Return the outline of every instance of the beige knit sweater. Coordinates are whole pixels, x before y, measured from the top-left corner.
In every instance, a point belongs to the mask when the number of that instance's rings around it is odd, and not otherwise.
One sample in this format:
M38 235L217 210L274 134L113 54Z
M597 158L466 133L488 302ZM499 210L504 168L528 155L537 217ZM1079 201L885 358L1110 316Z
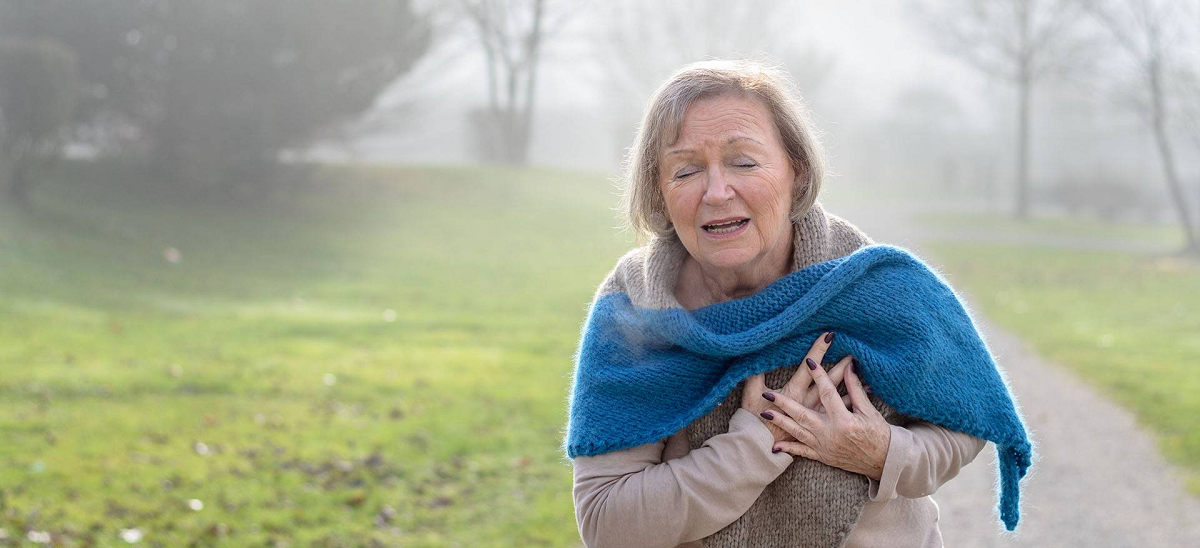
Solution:
M770 454L773 438L761 419L740 408L740 385L721 404L668 439L621 451L574 459L576 515L581 535L588 546L718 546L724 548L764 543L774 546L941 546L936 505L928 496L982 450L984 440L900 415L873 395L870 399L889 423L892 439L880 482L785 453ZM642 307L680 306L672 294L678 267L687 252L676 238L657 240L624 256L605 284L615 283L614 275L623 275L625 288ZM818 202L794 226L793 269L841 257L872 241L855 226L824 211ZM799 365L768 372L767 386L782 386ZM821 486L799 497L795 486Z
M771 453L773 436L759 417L740 407L729 423L729 432L711 437L704 446L690 452L685 431L656 442L592 457L579 456L574 459L574 500L578 528L585 545L591 548L701 547L701 540L736 520L756 501L762 491L798 458L786 453ZM891 439L880 481L870 480L869 501L845 542L845 548L892 547L943 547L938 524L939 508L930 495L976 457L987 441L923 421L904 427L891 425Z

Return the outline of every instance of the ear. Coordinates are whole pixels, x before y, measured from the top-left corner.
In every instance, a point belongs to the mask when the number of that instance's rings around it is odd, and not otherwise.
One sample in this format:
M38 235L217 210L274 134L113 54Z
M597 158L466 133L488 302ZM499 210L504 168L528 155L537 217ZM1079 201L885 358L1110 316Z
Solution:
M797 200L808 192L810 184L807 175L807 171L802 171L797 174L792 188L794 193L793 202Z

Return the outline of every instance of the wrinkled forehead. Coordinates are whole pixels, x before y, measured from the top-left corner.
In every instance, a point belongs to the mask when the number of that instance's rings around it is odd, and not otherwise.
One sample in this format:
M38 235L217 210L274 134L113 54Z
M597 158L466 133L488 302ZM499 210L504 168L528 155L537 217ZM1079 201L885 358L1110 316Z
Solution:
M681 138L686 114L688 109L697 103L722 99L744 99L758 104L767 114L765 122L770 128L774 128L775 124L768 102L757 94L749 91L734 90L726 90L721 92L700 95L685 103L681 102L677 107L669 110L663 120L660 128L659 153L660 155L678 144Z

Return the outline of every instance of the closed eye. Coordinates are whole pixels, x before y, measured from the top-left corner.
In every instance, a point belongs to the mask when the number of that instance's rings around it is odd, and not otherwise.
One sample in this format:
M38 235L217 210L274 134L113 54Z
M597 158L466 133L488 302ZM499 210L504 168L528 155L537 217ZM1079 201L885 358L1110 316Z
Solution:
M675 174L675 179L680 179L685 178L698 172L698 169L685 169L681 170Z

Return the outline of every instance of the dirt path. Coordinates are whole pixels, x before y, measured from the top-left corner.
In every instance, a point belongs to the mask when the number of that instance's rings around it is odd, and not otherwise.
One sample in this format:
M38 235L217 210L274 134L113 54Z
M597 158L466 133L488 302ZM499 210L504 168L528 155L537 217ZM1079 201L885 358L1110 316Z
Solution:
M940 508L940 526L946 546L1129 547L1200 546L1200 499L1186 493L1181 473L1166 462L1159 453L1153 436L1134 422L1133 414L1112 402L1062 367L1042 360L1016 336L981 317L968 294L968 304L984 332L986 340L1006 373L1029 427L1039 455L1030 474L1023 483L1021 525L1016 533L1006 533L998 523L994 487L996 476L995 444L989 443L980 456L933 496ZM936 257L925 256L920 249L921 231L912 227L905 214L894 209L830 207L834 211L856 223L879 241L912 248L936 266Z
M995 447L990 442L978 458L934 495L941 512L940 526L947 546L1091 546L1095 547L1200 546L1200 500L1185 493L1182 476L1159 456L1153 436L1137 425L1131 413L1117 406L1060 367L1042 360L1013 335L980 318L989 345L1003 366L1032 433L1039 457L1024 484L1022 521L1016 536L1000 535L1001 527L995 524L995 499L992 488L996 476Z

